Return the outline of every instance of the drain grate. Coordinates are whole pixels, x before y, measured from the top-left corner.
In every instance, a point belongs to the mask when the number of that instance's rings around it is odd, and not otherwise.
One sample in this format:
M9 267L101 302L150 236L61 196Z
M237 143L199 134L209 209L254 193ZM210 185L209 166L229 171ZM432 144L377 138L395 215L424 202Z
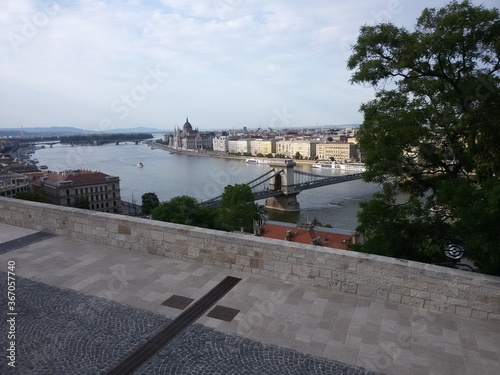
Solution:
M208 313L207 316L213 318L228 322L231 322L234 318L239 312L240 310L223 306L217 305L216 304L215 308Z
M241 279L228 276L202 297L182 313L168 325L130 355L113 369L108 372L108 375L124 375L132 373L171 341L187 327L201 316L238 283Z
M194 301L194 299L178 295L173 295L170 297L162 303L162 305L178 309L183 310L188 306Z

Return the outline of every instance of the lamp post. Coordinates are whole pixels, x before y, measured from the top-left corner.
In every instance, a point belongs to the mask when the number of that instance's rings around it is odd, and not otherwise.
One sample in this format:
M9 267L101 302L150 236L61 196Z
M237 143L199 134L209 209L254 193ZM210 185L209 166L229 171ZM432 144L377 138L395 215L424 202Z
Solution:
M460 169L459 161L454 158L446 164L448 169L452 174L455 178L457 176L458 172Z

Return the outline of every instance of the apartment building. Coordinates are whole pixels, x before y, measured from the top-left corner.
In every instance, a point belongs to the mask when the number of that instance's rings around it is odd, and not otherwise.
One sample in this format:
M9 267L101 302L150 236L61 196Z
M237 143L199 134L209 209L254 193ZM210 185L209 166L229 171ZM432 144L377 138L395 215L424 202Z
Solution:
M316 146L317 142L306 140L285 140L276 142L276 154L282 154L291 158L295 156L298 151L303 158L314 158L316 155Z
M319 160L331 160L332 158L338 161L351 161L355 159L359 158L358 148L355 143L341 142L321 142L316 144L316 154Z
M77 201L88 200L89 208L96 211L117 213L121 213L120 181L119 177L108 175L99 171L83 170L72 170L70 171L37 173L33 174L31 184L34 190L43 193L47 199L49 203L65 206L74 206Z
M16 193L21 192L27 192L29 189L29 181L27 176L21 174L15 173L11 173L7 174L0 174L0 196L11 197L15 196Z

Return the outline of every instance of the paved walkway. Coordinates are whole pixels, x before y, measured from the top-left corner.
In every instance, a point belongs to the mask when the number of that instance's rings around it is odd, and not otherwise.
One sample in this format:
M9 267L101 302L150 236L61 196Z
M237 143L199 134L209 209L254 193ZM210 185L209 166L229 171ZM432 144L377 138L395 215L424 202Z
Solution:
M0 374L105 374L182 312L180 308L169 307L166 301L177 295L177 301L197 301L227 276L239 277L241 281L216 303L218 309L228 308L222 316L211 318L212 312L205 314L140 368L136 374L197 373L202 374L363 373L410 374L500 374L500 324L456 317L387 302L205 265L200 263L175 260L56 236L47 238L26 229L0 224L1 331L0 344L3 353L8 353L7 328L11 330L7 312L7 274L9 261L15 261L16 285L16 369L10 369L3 354L0 363Z

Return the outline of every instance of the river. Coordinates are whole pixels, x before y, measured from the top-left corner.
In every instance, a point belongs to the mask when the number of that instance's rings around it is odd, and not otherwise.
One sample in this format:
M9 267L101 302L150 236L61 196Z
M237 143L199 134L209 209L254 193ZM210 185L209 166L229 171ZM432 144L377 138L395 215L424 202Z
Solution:
M60 171L72 169L84 169L99 170L107 174L120 177L121 196L123 200L140 204L142 193L155 192L162 202L180 195L190 195L202 201L220 195L226 185L248 182L267 172L270 166L262 165L248 164L241 160L193 156L168 152L160 149L154 149L143 143L136 145L130 142L117 145L112 144L97 146L80 146L74 147L59 144L36 151L34 157L39 160L39 165L47 165L50 171ZM284 213L269 211L270 219L293 222L307 222L316 218L323 224L330 224L334 228L354 230L357 224L356 214L359 208L359 202L369 199L378 189L377 185L367 183L360 180L326 186L301 192L297 197L301 207L300 213ZM296 165L297 170L328 176L339 172L329 170L320 170L307 165ZM137 167L137 163L143 163L143 168Z

